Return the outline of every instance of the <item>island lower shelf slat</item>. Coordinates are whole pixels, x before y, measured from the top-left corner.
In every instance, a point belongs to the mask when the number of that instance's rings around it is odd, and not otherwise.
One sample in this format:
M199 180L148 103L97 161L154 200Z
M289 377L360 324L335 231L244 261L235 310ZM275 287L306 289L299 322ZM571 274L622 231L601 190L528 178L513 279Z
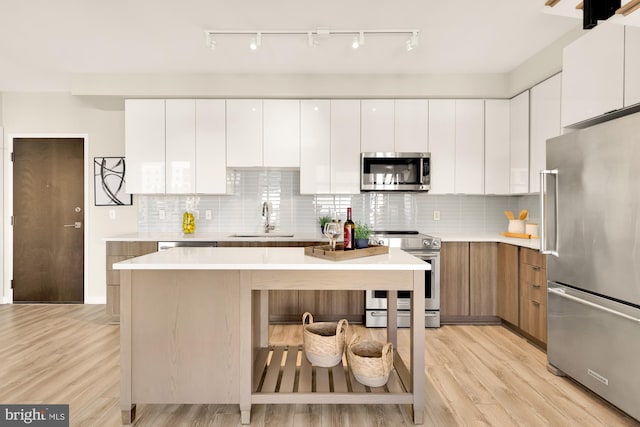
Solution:
M412 404L413 396L406 385L408 378L405 374L408 370L396 351L394 351L394 368L391 372L387 384L381 387L370 387L362 385L355 378L344 356L341 364L330 368L324 368L311 365L308 361L301 346L272 346L258 349L254 363L252 403L261 404L279 403L284 404L314 403L323 404L354 404L359 403L382 404Z

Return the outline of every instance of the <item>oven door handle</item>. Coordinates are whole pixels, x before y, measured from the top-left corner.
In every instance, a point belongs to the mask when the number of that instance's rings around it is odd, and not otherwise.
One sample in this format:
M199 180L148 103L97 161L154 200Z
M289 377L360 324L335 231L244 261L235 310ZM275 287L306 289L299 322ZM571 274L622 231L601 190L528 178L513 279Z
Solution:
M419 258L432 259L436 259L439 255L439 253L429 252L422 252L414 251L408 250L410 251L405 251L408 253Z
M370 313L371 317L385 317L387 316L387 312L385 311L371 311ZM401 311L397 312L397 317L408 317L410 316L410 312L406 311ZM436 317L438 313L434 312L425 312L425 317Z

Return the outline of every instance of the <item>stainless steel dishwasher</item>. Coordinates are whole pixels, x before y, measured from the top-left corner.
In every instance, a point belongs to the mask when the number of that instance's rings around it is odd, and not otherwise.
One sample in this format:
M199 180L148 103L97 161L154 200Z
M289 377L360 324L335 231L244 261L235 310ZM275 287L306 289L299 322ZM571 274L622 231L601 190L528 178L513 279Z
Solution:
M171 248L180 247L217 247L217 242L213 241L159 241L158 244L158 251L166 250Z

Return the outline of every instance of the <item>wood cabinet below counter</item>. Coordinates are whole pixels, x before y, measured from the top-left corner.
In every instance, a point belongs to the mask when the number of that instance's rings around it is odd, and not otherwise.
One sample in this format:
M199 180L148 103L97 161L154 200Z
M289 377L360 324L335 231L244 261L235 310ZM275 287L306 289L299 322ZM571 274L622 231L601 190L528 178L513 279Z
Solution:
M536 251L525 248L520 248L520 314L519 318L520 322L519 326L522 331L530 335L546 345L547 339L547 297L546 274L546 261L545 256Z
M441 320L442 324L453 323L498 323L497 310L497 242L446 242L442 244L440 270Z
M158 246L156 241L138 241L134 242L118 241L108 241L106 244L106 279L107 283L106 302L107 315L111 316L112 321L119 321L120 311L120 272L113 269L113 264L122 261L157 251Z

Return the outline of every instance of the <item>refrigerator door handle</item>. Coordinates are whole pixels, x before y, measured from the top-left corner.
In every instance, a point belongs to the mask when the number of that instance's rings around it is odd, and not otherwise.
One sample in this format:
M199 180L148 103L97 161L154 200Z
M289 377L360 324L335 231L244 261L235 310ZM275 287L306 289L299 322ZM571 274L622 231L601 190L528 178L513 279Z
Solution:
M629 320L636 323L640 324L640 319L603 306L583 299L572 295L567 294L564 289L556 288L548 288L548 293L552 293L559 296L579 303L585 305L589 306Z
M558 249L558 234L559 236L558 227L558 172L557 168L552 170L540 170L540 207L541 211L540 234L540 252L543 254L558 256L557 247ZM545 193L548 175L555 175L554 208L555 206L554 213L555 246L553 250L547 248L546 223Z

